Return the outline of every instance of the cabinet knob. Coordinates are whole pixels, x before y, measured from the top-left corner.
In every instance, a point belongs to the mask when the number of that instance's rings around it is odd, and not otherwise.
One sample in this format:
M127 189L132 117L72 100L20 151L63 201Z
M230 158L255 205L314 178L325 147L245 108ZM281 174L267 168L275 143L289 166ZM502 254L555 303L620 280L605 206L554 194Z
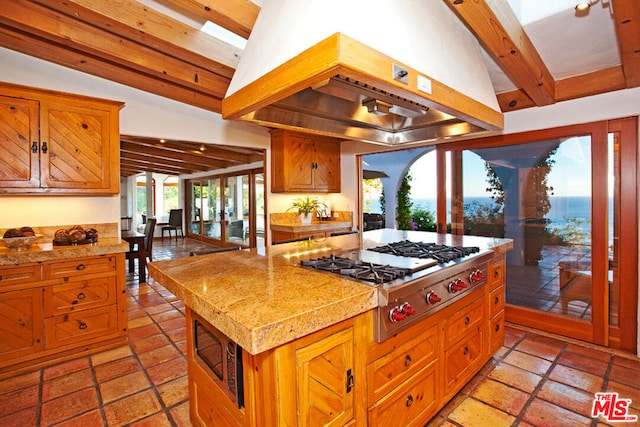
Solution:
M76 268L76 270L81 271L86 269L86 265L82 264L79 264Z
M466 346L465 345L463 352L463 353L465 356L469 354L469 348Z
M405 357L404 365L405 367L409 367L412 363L412 361L411 356L407 354Z
M82 292L81 292L77 295L77 299L81 300L86 298L86 295Z
M46 141L42 143L41 151L46 154L48 150L47 146L47 142Z
M413 406L412 405L414 401L414 397L413 399L412 395L408 395L405 402L406 406L407 407Z
M78 328L81 330L87 329L88 325L83 321L80 321L78 325Z
M31 147L32 154L33 153L37 153L38 151L38 146L37 141L33 141Z

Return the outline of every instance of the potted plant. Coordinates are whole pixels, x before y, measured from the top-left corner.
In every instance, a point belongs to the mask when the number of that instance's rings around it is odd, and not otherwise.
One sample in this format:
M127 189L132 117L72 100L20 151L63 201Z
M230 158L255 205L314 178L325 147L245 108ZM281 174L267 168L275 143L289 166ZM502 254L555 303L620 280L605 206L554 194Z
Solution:
M311 224L312 214L317 214L323 210L324 204L317 199L317 197L312 197L308 196L303 198L298 198L293 201L290 208L286 211L293 209L297 209L299 215L303 224Z

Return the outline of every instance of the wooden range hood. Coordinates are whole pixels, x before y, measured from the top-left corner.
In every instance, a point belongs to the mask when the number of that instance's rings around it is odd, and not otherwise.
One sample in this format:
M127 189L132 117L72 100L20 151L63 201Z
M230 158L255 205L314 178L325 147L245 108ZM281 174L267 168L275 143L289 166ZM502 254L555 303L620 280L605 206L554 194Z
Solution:
M326 1L266 0L263 5L245 50L222 105L222 118L248 121L271 127L302 131L378 144L392 145L443 141L451 137L503 129L503 118L477 42L443 2L377 0L344 2Z

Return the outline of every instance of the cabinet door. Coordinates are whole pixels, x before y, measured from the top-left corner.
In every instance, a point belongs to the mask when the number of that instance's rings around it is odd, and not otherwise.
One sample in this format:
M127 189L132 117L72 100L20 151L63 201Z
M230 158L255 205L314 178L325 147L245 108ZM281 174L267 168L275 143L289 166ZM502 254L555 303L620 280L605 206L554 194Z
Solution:
M340 145L332 141L315 141L315 162L313 170L314 173L313 178L314 189L330 192L340 192L340 169L339 165L340 159Z
M298 426L342 426L354 418L354 394L350 384L354 367L354 342L353 327L338 332L326 338L296 350L298 395Z
M15 359L21 356L28 355L42 350L44 343L42 339L43 332L42 319L42 292L40 288L0 293L0 366L15 363Z
M38 150L39 144L38 121L38 101L0 96L0 193L2 188L10 188L39 187L39 158ZM31 150L34 143L36 150Z
M293 191L298 190L314 190L314 184L315 153L313 141L296 135L291 135L287 138L288 143L285 145L290 166L288 176L288 189Z
M111 188L111 168L118 170L118 159L112 159L110 148L111 119L109 110L76 106L70 103L48 103L42 102L41 108L41 186L48 188L93 190L107 190Z

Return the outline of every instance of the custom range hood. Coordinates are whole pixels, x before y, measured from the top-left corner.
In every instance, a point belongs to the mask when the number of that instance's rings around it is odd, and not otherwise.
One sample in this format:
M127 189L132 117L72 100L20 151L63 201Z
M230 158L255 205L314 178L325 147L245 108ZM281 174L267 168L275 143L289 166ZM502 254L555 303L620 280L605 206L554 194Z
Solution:
M263 0L262 8L222 104L222 118L254 122L268 127L281 128L387 145L395 145L425 142L441 142L449 137L503 129L503 118L477 41L442 0Z

